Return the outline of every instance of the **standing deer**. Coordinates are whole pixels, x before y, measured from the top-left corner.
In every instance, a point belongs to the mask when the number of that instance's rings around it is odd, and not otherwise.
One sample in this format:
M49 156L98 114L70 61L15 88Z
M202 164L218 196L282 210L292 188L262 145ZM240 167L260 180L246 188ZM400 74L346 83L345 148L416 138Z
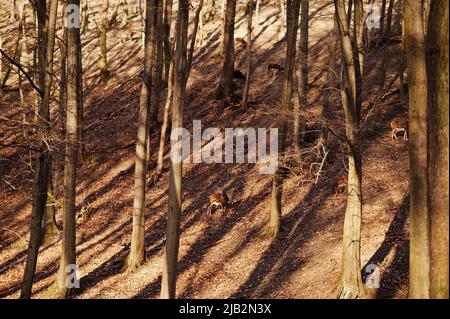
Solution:
M341 194L346 192L347 190L348 178L346 175L342 175L337 178L335 184L334 183L333 193L337 195L337 194Z
M398 138L397 134L400 132L403 132L403 136L404 140L408 141L408 128L409 130L408 123L408 119L405 117L396 117L390 122L391 132L391 136L392 140L397 140Z
M224 215L226 211L226 207L230 204L230 201L226 193L222 192L217 192L209 196L208 215L212 215L212 209L215 207L219 207Z

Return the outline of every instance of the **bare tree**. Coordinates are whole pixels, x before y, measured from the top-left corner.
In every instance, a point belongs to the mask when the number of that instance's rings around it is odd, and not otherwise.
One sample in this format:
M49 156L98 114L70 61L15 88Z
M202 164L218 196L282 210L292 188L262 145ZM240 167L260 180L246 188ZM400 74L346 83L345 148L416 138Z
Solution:
M300 6L300 0L288 0L287 5L287 33L286 38L287 44L285 70L283 84L280 113L277 120L278 136L279 134L278 148L279 156L284 152L285 146L286 124L285 116L291 109L291 101L293 89L293 78L295 66L297 32ZM266 229L266 234L273 237L277 236L280 230L281 222L282 205L281 205L283 185L283 179L282 174L279 170L273 174L272 179L271 210L269 223Z
M107 56L107 35L109 22L108 17L109 0L103 0L102 9L102 17L100 22L99 35L99 40L100 54L99 63L100 75L101 81L106 82L111 74L108 69Z
M361 187L362 173L362 163L360 145L360 122L361 100L361 81L360 68L356 46L350 36L349 27L347 14L345 10L345 0L335 0L335 16L338 26L341 45L343 64L343 74L341 86L341 92L342 100L345 116L345 124L348 146L348 185L347 206L344 219L343 242L341 269L341 273L333 293L334 297L346 299L355 298L365 294L364 287L362 282L360 252L362 204L362 191Z
M76 207L76 187L77 165L78 133L78 114L80 98L79 97L79 82L77 73L79 69L78 47L80 43L80 27L72 26L67 29L68 34L67 43L67 78L68 82L67 89L66 135L65 163L64 168L64 186L63 209L63 230L61 256L59 268L55 282L49 289L47 293L49 297L58 298L65 298L70 292L72 288L69 284L69 275L76 274L76 223L75 219ZM79 6L79 0L69 0L66 5L74 5ZM67 9L67 19L70 19L71 10Z
M252 28L253 12L255 7L255 3L253 0L249 0L247 4L247 70L246 79L242 101L242 108L245 112L248 108L248 103L250 84L251 80L252 64L252 51L253 43L252 34L253 26Z
M301 107L307 107L308 99L308 46L309 14L309 0L301 0L300 34L299 55L300 60L299 65L299 80L298 87L299 103L294 104L296 108L294 116L294 146L295 146L298 159L300 159L301 147L301 120L299 112Z
M427 197L427 145L427 82L423 9L420 1L410 0L405 0L404 7L405 47L406 52L409 92L409 129L410 195L410 251L409 298L429 298L429 245Z
M150 146L151 138L150 133L155 131L158 124L158 117L160 105L161 97L162 78L163 68L163 39L162 35L163 29L163 12L164 8L162 0L157 0L157 16L155 24L155 30L156 52L154 66L152 73L152 90L150 98L149 124L148 126L149 132L147 136L147 152L146 159L148 164L150 163L150 152L151 154ZM151 167L151 165L147 166Z
M427 34L427 58L428 80L428 141L433 141L428 143L428 206L430 218L430 297L449 299L449 195L448 191L449 179L449 102L448 98L449 90L449 50L448 45L449 37L448 32L449 2L442 0L435 0L431 2Z
M187 67L186 82L189 77L189 76L191 69L193 60L193 56L195 48L195 45L199 28L199 26L200 18L203 6L203 0L199 0L199 2L195 15L194 22L194 26L191 38L190 48L189 49L187 59Z
M172 103L173 91L173 69L174 65L173 60L170 64L169 72L168 85L168 91L163 113L163 122L161 128L160 140L158 152L157 162L155 171L149 183L156 184L160 177L163 169L164 161L164 150L168 132L169 126L170 107Z
M161 298L166 299L173 299L176 295L176 288L177 266L179 244L180 228L180 217L182 206L182 201L181 197L182 191L182 161L174 161L173 155L170 164L168 214L166 236L166 242L163 260L163 268L161 290ZM189 4L187 0L179 0L178 11L178 18L176 30L176 42L174 72L173 106L172 125L172 132L178 128L183 127L183 112L185 97L185 91L187 68L187 33L189 21ZM181 145L182 136L172 136L171 140L174 145ZM176 154L181 157L181 149L175 150Z
M164 7L163 31L163 35L164 59L164 66L165 70L164 75L164 80L168 82L169 76L169 70L172 57L172 51L170 38L171 30L172 16L173 0L165 0Z
M125 261L122 271L133 272L142 265L144 260L145 246L145 222L144 217L145 195L146 159L147 138L149 119L150 98L152 83L152 72L154 65L154 61L156 50L156 37L155 32L156 26L157 4L157 0L146 0L145 32L144 65L144 73L142 79L142 86L141 90L136 143L134 186L133 217L133 223L130 252Z
M219 85L217 89L217 96L219 99L224 98L229 98L233 93L233 82L234 62L235 58L234 45L234 28L236 9L236 0L227 0L225 17L224 24L223 45L222 49L224 58Z
M48 181L50 173L50 156L46 141L46 134L49 129L49 110L50 90L52 81L53 65L53 57L55 37L55 31L58 1L54 0L50 1L50 7L48 25L48 31L45 35L42 33L46 24L46 5L45 0L36 1L36 7L39 25L38 47L43 49L45 53L40 57L40 61L45 63L40 69L40 80L39 84L41 89L37 122L41 130L41 140L40 151L36 154L35 173L33 184L33 203L30 233L30 238L27 259L24 272L23 281L20 297L27 299L31 297L31 292L38 254L40 244L42 239L41 226L47 200Z

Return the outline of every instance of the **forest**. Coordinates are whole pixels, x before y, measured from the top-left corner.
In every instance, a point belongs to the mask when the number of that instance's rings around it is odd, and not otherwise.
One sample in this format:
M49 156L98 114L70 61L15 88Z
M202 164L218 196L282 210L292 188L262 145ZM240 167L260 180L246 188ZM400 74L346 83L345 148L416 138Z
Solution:
M449 299L449 71L448 0L0 0L0 299L426 299Z

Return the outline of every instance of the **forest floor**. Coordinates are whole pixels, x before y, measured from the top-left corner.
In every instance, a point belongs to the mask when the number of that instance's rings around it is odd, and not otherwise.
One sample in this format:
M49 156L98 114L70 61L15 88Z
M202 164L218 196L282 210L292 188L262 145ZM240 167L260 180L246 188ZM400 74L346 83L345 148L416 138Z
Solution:
M332 193L336 177L345 173L345 153L338 147L325 163L317 183L303 183L304 174L288 173L283 186L283 230L277 238L271 240L262 234L269 217L271 181L270 175L260 175L254 164L185 164L183 170L183 204L177 286L177 298L327 298L339 275L346 196ZM119 273L129 248L131 234L134 146L143 56L139 32L127 40L130 28L139 29L139 14L133 14L127 25L119 23L108 34L108 56L112 77L107 84L99 83L96 76L98 49L95 25L91 18L90 28L82 37L85 86L85 161L78 169L77 198L77 262L81 272L81 285L72 298L159 298L167 210L168 172L167 168L157 185L147 191L145 210L146 263L134 274ZM381 110L376 119L377 129L370 134L363 130L363 205L361 254L362 266L374 264L379 268L380 289L368 289L367 298L404 298L407 294L409 242L408 235L408 159L407 142L390 140L389 119L408 111L400 104L397 80L382 102ZM281 80L272 81L267 74L267 63L284 63L285 48L279 8L267 4L262 7L259 25L255 28L254 65L250 94L251 108L245 114L236 107L227 107L213 98L219 76L220 20L206 23L202 48L195 51L193 67L187 88L185 127L192 129L192 120L201 120L203 129L209 127L274 127L273 113L278 106ZM30 150L14 147L1 147L0 155L0 298L18 298L28 245L31 199ZM343 114L338 95L326 85L333 34L333 1L311 0L310 23L310 92L308 114L321 114L325 105L334 119L331 126L339 134L344 134ZM19 105L19 92L13 88L0 98L0 139L4 144L17 141L21 125L9 120L22 121L23 111L32 107ZM59 265L61 237L41 248L32 296L39 299L53 281ZM375 97L374 85L383 54L382 46L370 51L365 68L363 119ZM208 195L223 187L229 192L232 204L225 214L207 218L206 213ZM396 76L400 62L400 45L397 40L390 45L387 83ZM8 20L8 2L0 0L0 29L12 40L15 25ZM246 37L246 18L240 9L237 14L236 37ZM236 68L245 73L245 49L237 46ZM61 142L55 148L54 163L60 173L64 148ZM99 1L93 1L91 16L99 15ZM62 225L61 208L56 215L57 225ZM12 42L4 41L5 50L12 48ZM157 136L152 140L152 151L157 147ZM26 101L31 101L31 89L28 88ZM60 196L62 187L57 187L56 194Z

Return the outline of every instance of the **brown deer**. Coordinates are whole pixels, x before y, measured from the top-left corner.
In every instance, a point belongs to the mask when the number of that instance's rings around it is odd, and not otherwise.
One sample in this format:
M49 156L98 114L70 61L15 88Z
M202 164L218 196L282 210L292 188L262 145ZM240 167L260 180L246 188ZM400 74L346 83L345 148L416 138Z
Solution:
M283 71L284 73L284 67L278 64L268 64L267 68L268 70L268 75L272 77L274 79L280 76Z
M221 210L223 215L225 213L226 209L226 208L230 203L230 201L226 193L222 192L217 192L209 196L208 215L212 215L212 209L215 207L219 207Z
M335 184L334 183L333 193L336 194L341 194L346 192L347 190L348 178L346 175L342 175L337 178Z
M397 134L401 132L403 133L403 137L407 142L408 138L408 130L409 128L408 123L408 119L405 117L396 117L390 122L391 132L391 139L393 140L397 140L398 138Z
M246 76L240 71L238 70L234 70L233 73L233 79L235 80L244 81L246 80Z
M235 42L239 45L241 45L245 47L247 46L247 42L242 38L241 37L237 37L235 40Z

